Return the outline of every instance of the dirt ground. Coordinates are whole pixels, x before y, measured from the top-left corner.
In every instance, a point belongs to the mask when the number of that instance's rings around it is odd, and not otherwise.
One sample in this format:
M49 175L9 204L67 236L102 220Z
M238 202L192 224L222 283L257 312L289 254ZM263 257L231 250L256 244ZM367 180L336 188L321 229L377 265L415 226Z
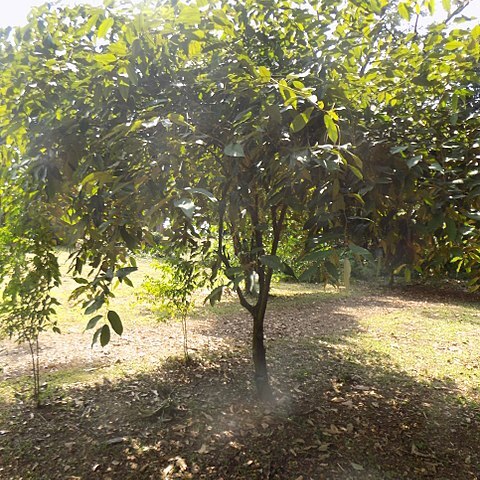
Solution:
M92 331L82 331L83 325L70 328L59 335L48 331L42 334L40 345L42 370L46 373L53 372L66 368L81 368L86 370L133 360L140 360L154 364L166 358L180 354L183 340L178 322L139 323L134 321L130 324L128 317L125 321L125 332L121 337L113 335L110 344L103 348L98 345L91 346ZM317 335L335 335L354 330L356 325L355 319L371 315L387 314L396 309L411 308L428 305L430 300L418 296L411 298L406 291L400 295L369 292L367 297L343 297L332 299L307 300L308 305L297 305L294 299L289 302L272 300L266 320L266 337L274 340L293 336L300 339ZM216 314L214 309L209 315L197 317L189 322L189 345L192 351L217 350L224 348L247 348L250 340L250 321L247 313L239 307L227 313ZM19 345L7 339L0 342L0 381L30 374L30 352L27 344ZM425 295L434 298L434 292L428 289ZM295 322L299 314L303 317L301 322ZM231 297L230 303L236 301Z
M186 366L181 357L182 339L179 323L163 324L126 323L124 336L115 338L107 348L90 348L90 334L72 330L61 335L46 333L41 340L42 376L48 385L44 408L34 410L22 389L13 399L0 400L0 479L6 479L238 479L287 480L328 479L480 479L480 398L466 395L456 383L433 379L423 382L375 351L353 352L343 347L367 329L361 320L374 316L380 318L399 312L427 311L443 303L465 301L456 294L447 297L439 290L377 290L363 286L354 295L299 295L289 298L273 297L267 317L267 345L272 383L278 400L274 405L258 405L251 380L250 341L250 318L234 305L196 317L189 321L189 341L194 360ZM1 380L14 382L29 371L28 350L5 341L0 344ZM58 377L67 371L68 377L63 386Z

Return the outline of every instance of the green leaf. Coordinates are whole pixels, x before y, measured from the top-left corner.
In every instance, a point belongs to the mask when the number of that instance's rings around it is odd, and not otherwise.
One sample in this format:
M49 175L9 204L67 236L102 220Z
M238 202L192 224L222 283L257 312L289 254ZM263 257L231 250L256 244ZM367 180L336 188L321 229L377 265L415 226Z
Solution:
M465 214L467 217L476 221L480 222L480 212L472 213L471 214L470 212Z
M113 18L109 17L108 17L101 23L97 31L97 38L101 38L105 37L109 29L113 26L114 22Z
M109 45L108 48L109 51L117 56L125 56L128 52L127 46L126 46L125 42L121 41L117 42L116 42Z
M185 118L183 115L175 113L171 113L168 115L168 119L173 123L180 126L188 126L187 121L186 123Z
M349 155L352 159L356 166L360 169L364 168L363 167L363 162L359 156L349 151L348 153Z
M443 168L438 162L434 161L428 168L432 170L436 171L443 174L444 173L444 169Z
M76 283L80 284L85 285L89 283L88 280L87 280L83 278L77 277L73 277L73 279Z
M361 195L357 193L353 193L349 195L356 199L362 206L365 205L365 201Z
M118 89L121 95L125 102L127 102L128 101L130 89L129 89L128 85L122 83L118 85Z
M192 200L186 198L182 198L174 201L174 206L180 208L187 218L192 219L195 211L195 205Z
M393 272L394 275L395 273L395 275L400 273L404 268L407 268L407 264L402 264L396 268Z
M302 113L297 115L291 123L290 126L291 131L294 133L298 132L304 128L308 123L310 119L311 113L313 112L314 108L315 107L309 107Z
M191 40L188 45L188 56L189 58L193 58L201 54L202 52L202 42L201 42L197 40Z
M259 257L260 262L275 271L278 271L283 272L284 270L284 264L281 260L280 258L275 255L263 255Z
M471 32L471 35L474 40L478 40L480 37L480 25L475 25L477 26L474 26Z
M319 267L316 265L310 267L299 276L298 279L301 282L308 282L315 278L318 274Z
M209 301L211 305L212 306L213 306L222 299L221 298L223 291L224 287L223 285L218 287L217 287L205 298L204 303L205 303Z
M400 153L405 151L408 150L409 146L405 145L401 146L392 147L390 148L390 152L393 154Z
M324 260L331 254L331 250L317 250L319 251L314 251L310 252L303 256L302 261L309 262L307 261L312 261L316 262L320 260Z
M295 92L289 87L286 81L287 80L282 79L278 84L279 90L281 95L284 100L284 106L288 106L292 105L295 110L297 107L297 96Z
M232 280L239 276L244 276L244 269L241 267L232 267L226 269L225 272L226 277L230 280Z
M324 264L325 268L329 275L333 280L336 284L338 282L339 274L338 268L332 263L331 262L327 260Z
M457 229L456 224L454 220L448 217L447 217L445 221L446 227L446 231L448 238L452 242L456 240L457 234Z
M260 262L275 271L278 271L283 273L294 278L296 278L295 274L292 268L284 262L276 255L263 255L259 257Z
M98 321L103 318L103 315L96 315L89 320L86 327L85 326L85 331L93 328L97 325Z
M128 63L125 67L128 77L133 86L137 86L138 84L138 76L136 72L135 66L130 63Z
M422 160L423 156L421 155L417 155L407 160L406 163L409 169L413 168L415 166Z
M102 184L110 182L113 180L113 176L112 172L102 171L97 171L89 174L85 177L83 179L80 183L83 186L89 183L97 183Z
M448 12L450 12L451 8L451 1L449 0L442 0L442 5L444 9Z
M222 29L226 27L227 29L231 29L233 26L232 22L231 22L224 11L220 9L218 9L214 11L212 16L214 23L222 27Z
M325 126L327 130L327 134L333 143L336 143L338 140L338 128L334 121L333 120L330 115L326 114L325 116L324 114L324 120Z
M98 341L100 335L102 331L103 327L99 327L95 332L92 339L91 347L93 347Z
M217 202L218 201L216 197L210 192L204 188L196 187L190 188L192 187L186 187L185 190L192 193L197 193L202 195L206 197L211 201L213 202Z
M360 169L353 165L349 164L348 163L348 167L352 172L358 179L363 180L363 175Z
M286 275L291 277L295 279L297 278L292 267L287 264L284 261L283 263L283 270L282 272Z
M259 66L261 67L258 67L258 75L260 79L263 83L266 83L270 81L271 77L271 73L269 69L263 66Z
M129 274L134 272L138 270L138 268L136 267L123 267L125 268L121 268L116 271L115 276L121 280L128 276Z
M437 0L427 0L427 5L430 15L434 15L435 9L435 1Z
M85 310L85 315L87 315L91 314L96 311L102 307L105 301L104 297L103 296L99 296L94 299Z
M428 228L431 233L435 232L444 222L444 218L442 213L437 213L432 216L432 217L428 224Z
M107 314L108 321L109 321L113 329L118 335L122 335L123 331L123 327L122 322L119 315L114 311L110 310Z
M109 342L110 340L110 328L109 326L105 324L101 329L100 338L100 343L102 347L106 346Z
M129 249L131 250L135 250L135 249L138 245L138 241L136 237L135 237L129 233L125 226L121 226L120 228L119 226L119 231L120 235Z
M466 45L462 42L457 40L453 40L451 41L446 43L444 47L446 49L444 50L451 51L456 50L464 47Z
M400 15L404 20L409 21L410 19L410 12L408 7L405 2L401 2L398 6L398 11Z
M192 26L201 23L201 13L198 7L191 5L193 6L183 6L177 18L177 21L187 26Z
M432 85L433 81L429 80L427 73L421 73L421 74L412 78L412 82L416 85L427 87Z
M373 258L371 252L370 252L366 249L355 244L351 242L349 244L349 248L352 253L363 257L368 259L372 259Z
M96 54L94 57L96 61L102 65L108 65L112 63L116 62L117 58L113 53L107 53L103 54Z
M227 145L226 145L224 149L224 153L225 155L237 158L244 157L245 155L243 147L243 145L238 143L231 143Z

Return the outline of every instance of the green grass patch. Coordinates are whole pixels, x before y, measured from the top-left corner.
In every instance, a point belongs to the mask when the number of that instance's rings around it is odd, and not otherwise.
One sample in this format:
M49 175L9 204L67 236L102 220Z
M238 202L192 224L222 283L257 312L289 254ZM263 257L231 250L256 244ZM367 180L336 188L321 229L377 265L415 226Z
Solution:
M438 305L430 304L428 308L404 308L380 315L373 315L358 319L363 331L344 340L336 346L344 355L354 358L360 354L365 361L379 359L385 365L404 372L416 379L426 382L439 381L453 383L465 394L473 395L478 399L478 385L480 385L480 343L478 339L480 332L479 313L472 305Z

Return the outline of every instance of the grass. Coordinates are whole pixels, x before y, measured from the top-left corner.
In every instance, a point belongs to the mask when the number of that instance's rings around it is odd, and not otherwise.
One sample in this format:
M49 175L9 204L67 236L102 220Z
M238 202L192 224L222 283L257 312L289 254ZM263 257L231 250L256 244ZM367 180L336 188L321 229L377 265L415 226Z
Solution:
M453 382L462 394L474 397L479 400L480 371L479 367L480 357L480 342L477 341L480 328L478 311L472 305L430 305L428 309L414 306L379 316L373 315L361 319L360 324L364 331L358 335L351 337L342 345L338 347L344 354L354 357L360 352L365 356L374 358L380 356L382 361L420 381L428 381Z

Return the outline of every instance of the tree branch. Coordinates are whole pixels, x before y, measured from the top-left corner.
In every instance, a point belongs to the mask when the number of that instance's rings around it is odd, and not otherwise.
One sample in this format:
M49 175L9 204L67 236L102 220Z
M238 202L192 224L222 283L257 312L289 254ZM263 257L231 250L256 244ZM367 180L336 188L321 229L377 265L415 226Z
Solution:
M453 12L449 14L443 23L446 25L451 20L456 16L462 12L470 3L470 0L466 0L463 4L460 4Z
M239 298L240 302L243 307L249 311L249 313L253 315L256 309L256 304L255 306L249 303L246 298L240 286L236 286L236 292Z
M272 212L273 234L274 234L271 251L271 255L276 255L284 222L286 214L288 208L286 204L281 207L280 213L278 219L276 217L276 207L272 207Z

